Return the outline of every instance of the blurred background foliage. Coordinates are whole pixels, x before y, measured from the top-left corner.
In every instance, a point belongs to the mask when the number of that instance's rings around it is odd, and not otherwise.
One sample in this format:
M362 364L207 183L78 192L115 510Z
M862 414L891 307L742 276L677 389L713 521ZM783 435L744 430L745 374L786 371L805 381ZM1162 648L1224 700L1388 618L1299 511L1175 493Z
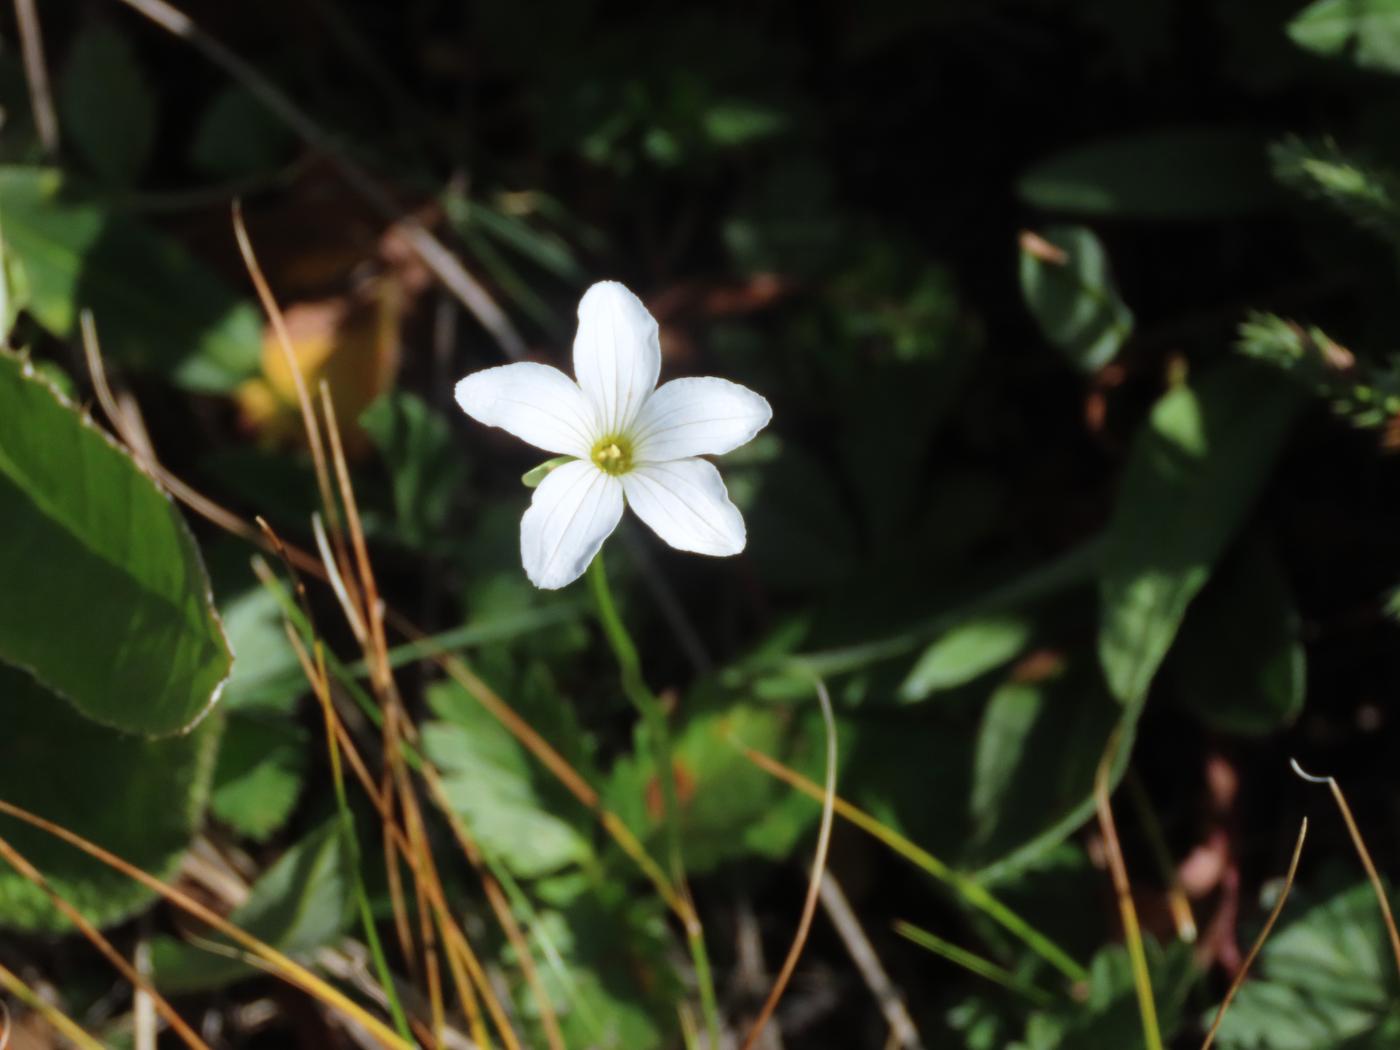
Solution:
M251 546L179 514L88 418L97 395L77 332L90 309L121 404L171 475L309 548L317 491L301 436L294 378L259 310L228 221L237 196L306 380L331 386L386 601L456 650L660 852L658 782L580 588L537 593L519 570L517 529L530 453L462 418L450 400L454 380L516 352L565 367L577 296L595 278L623 279L661 320L665 374L728 375L771 399L774 425L721 466L750 527L747 553L724 563L676 554L626 523L609 551L649 682L670 704L686 852L727 1018L738 1032L757 1010L797 919L820 807L744 758L742 743L820 780L823 737L805 668L825 675L837 705L841 795L1005 902L1084 965L1074 988L979 909L848 825L837 827L830 866L928 1046L1037 1050L1144 1045L1090 789L1114 733L1116 803L1167 1045L1195 1047L1277 891L1302 816L1314 818L1294 897L1219 1035L1226 1050L1380 1048L1400 1039L1396 984L1378 911L1328 797L1288 773L1287 758L1341 777L1383 872L1400 870L1391 693L1400 683L1400 364L1400 4L1392 0L1079 0L629 5L595 2L191 3L185 13L249 64L235 76L122 1L41 4L53 130L33 98L13 15L0 26L0 228L7 344L0 372L0 793L216 899L286 951L349 950L356 868L380 919L391 918L381 857L349 853L337 833L321 721L282 626L283 604L250 571ZM447 791L526 921L569 1047L679 1047L677 1006L693 979L665 910L593 818L469 695L405 652L400 684ZM157 981L231 1046L334 1045L322 1018L283 1000L258 1014L271 981L233 959L192 950L148 893L7 820L2 832L123 944L150 940ZM112 1046L129 1042L130 1010L103 963L25 881L0 870L0 964L44 986ZM775 1024L787 1046L897 1046L843 939L822 916ZM442 826L445 877L531 1045L545 1045L516 961ZM414 250L413 221L448 244L508 320L490 334ZM895 934L903 919L1005 970L1000 987ZM1172 886L1189 896L1199 931L1191 944L1168 904ZM229 665L214 608L237 659L215 708L188 734ZM315 594L330 644L349 653L327 594ZM311 127L268 102L268 84L291 100ZM364 843L379 834L361 801Z

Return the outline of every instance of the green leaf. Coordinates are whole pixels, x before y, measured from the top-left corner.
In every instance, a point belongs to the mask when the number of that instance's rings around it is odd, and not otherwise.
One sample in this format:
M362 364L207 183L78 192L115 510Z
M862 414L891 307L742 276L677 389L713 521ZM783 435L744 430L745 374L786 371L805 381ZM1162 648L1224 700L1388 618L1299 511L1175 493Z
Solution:
M975 738L969 808L972 829L965 847L967 865L980 869L980 879L1003 879L1061 842L1093 815L1092 793L1098 764L1112 733L1119 728L1118 761L1113 772L1115 782L1130 749L1139 708L1124 709L1111 700L1091 667L1072 665L1036 682L1008 682L995 691L987 704Z
M552 458L536 466L523 474L520 480L525 487L533 489L538 487L547 476L560 466L573 461L576 457L564 455Z
M726 861L758 855L773 858L787 856L820 816L819 804L782 784L750 761L728 741L732 740L778 758L820 782L824 776L824 733L812 699L805 718L798 720L792 711L739 704L716 706L720 698L699 692L688 696L683 709L695 712L674 736L672 755L684 830L682 845L687 869L696 873L710 870ZM603 792L608 805L641 835L662 848L662 795L652 748L641 742L632 755L615 763ZM844 756L852 741L838 734Z
M221 178L244 178L267 171L286 161L295 149L295 137L286 126L269 112L266 106L246 90L237 86L229 86L217 94L204 113L189 149L190 162L196 167Z
M263 841L284 824L296 804L305 774L309 737L303 727L280 716L270 718L253 713L232 711L227 718L210 800L210 809L214 816L253 841Z
M1265 157L1266 138L1251 130L1234 128L1192 127L1142 133L1071 148L1037 164L1018 181L1018 194L1026 202L1042 209L1089 215L1159 219L1212 218L1256 211L1275 204L1279 196L1270 178Z
M1036 248L1036 243L1023 235L1020 260L1021 287L1029 309L1046 339L1059 349L1081 370L1092 373L1113 360L1133 329L1134 317L1117 292L1103 246L1092 231L1082 226L1056 226L1047 230L1041 239L1064 254L1062 258Z
M1400 1012L1394 962L1371 884L1363 882L1335 894L1299 915L1292 900L1284 916L1295 916L1266 940L1257 964L1224 1017L1216 1045L1223 1050L1381 1050L1400 1045Z
M261 351L261 324L256 310L173 241L120 212L52 170L0 166L0 223L7 246L21 264L29 290L28 308L39 325L60 339L75 338L81 308L93 311L105 354L127 367L168 372L176 383L193 391L226 392L257 369Z
M210 600L209 583L193 538L173 503L115 444L35 376L25 361L0 351L0 546L0 579L4 579L4 601L0 603L0 659L27 669L49 688L66 697L88 718L125 731L157 735L185 730L209 711L230 671L231 655Z
M1175 661L1177 695L1184 705L1215 730L1244 734L1266 734L1293 723L1303 708L1306 677L1306 657L1300 637L1300 619L1277 563L1258 544L1249 546L1235 564L1227 567L1193 606L1183 625Z
M84 718L21 671L0 666L0 797L88 838L157 877L171 877L204 811L219 735L219 719L209 718L191 733L154 741L104 728ZM0 833L46 876L55 889L99 926L119 922L147 905L153 895L131 879L39 830L0 817ZM6 865L0 865L0 925L27 930L61 930L68 926L43 893Z
M926 648L899 688L899 698L906 703L921 701L932 695L967 683L1011 661L1022 652L1030 638L1032 625L1027 618L1012 613L973 618L949 630Z
M1101 564L1099 656L1112 693L1127 704L1141 701L1173 641L1188 606L1209 577L1215 563L1253 505L1299 407L1299 394L1280 377L1233 359L1213 368L1195 389L1182 385L1161 397L1135 439L1106 536Z
M1400 72L1400 3L1395 0L1316 0L1287 25L1288 36L1301 47L1329 57L1343 57L1362 68L1385 72Z
M1126 948L1116 944L1099 951L1090 965L1090 978L1084 1004L1031 1014L1023 1040L1012 1044L1008 1050L1139 1050L1145 1046L1131 965ZM1185 999L1197 977L1190 946L1178 940L1163 948L1149 937L1144 942L1161 1034L1169 1042L1183 1023Z
M466 465L443 416L418 397L405 391L392 391L380 397L363 412L359 420L390 470L397 521L397 538L410 546L423 547L441 535L454 497L465 479Z
M294 845L254 884L246 901L228 916L229 921L293 958L328 943L344 931L352 915L353 870L343 824L335 817ZM210 990L264 972L239 958L211 952L164 935L152 940L152 964L158 987L171 994ZM204 936L234 952L234 946L220 936L211 933Z
M65 140L73 144L93 171L111 183L124 185L135 181L147 164L154 140L157 99L126 38L105 21L91 20L80 30L69 51L59 86L58 98Z
M519 877L540 877L588 859L593 855L585 816L546 780L529 754L492 715L455 683L441 683L429 690L428 701L438 719L423 728L425 754L440 768L448 803L465 818L484 849L502 860ZM554 723L565 723L576 737L579 731L562 699L556 694L542 665L537 665L522 689L512 693L512 700L532 711L551 705ZM556 743L562 738L559 732L545 732ZM532 718L531 722L544 733L545 728Z
M285 632L283 614L276 593L258 584L221 605L220 614L230 646L238 657L219 701L226 711L254 712L265 716L270 713L285 715L294 710L296 699L308 689L301 666Z

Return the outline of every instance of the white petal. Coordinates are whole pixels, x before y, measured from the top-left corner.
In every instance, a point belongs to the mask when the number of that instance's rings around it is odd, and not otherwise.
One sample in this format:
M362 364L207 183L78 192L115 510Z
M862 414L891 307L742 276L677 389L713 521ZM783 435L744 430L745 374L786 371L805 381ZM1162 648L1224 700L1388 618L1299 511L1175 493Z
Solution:
M522 562L530 582L542 589L558 589L580 577L620 519L624 505L622 486L617 478L604 473L590 462L580 460L563 465L550 473L535 490L531 504L521 520L521 543Z
M574 363L576 378L593 409L603 434L617 434L627 429L649 394L655 389L660 367L659 325L634 294L615 281L595 283L584 295L578 307L579 325L574 344Z
M734 555L744 550L746 533L742 515L730 500L719 472L710 462L700 459L680 459L661 463L644 464L623 475L622 480L628 503L636 514L669 545L680 550L716 556Z
M772 410L765 398L745 387L720 378L698 377L673 380L663 385L646 401L631 430L634 444L634 459L639 462L654 462L698 456L723 454L747 443L770 421Z
M485 424L503 429L534 446L549 452L587 457L595 439L592 414L579 387L559 370L542 364L522 362L481 370L462 379L455 388L456 401L468 415Z

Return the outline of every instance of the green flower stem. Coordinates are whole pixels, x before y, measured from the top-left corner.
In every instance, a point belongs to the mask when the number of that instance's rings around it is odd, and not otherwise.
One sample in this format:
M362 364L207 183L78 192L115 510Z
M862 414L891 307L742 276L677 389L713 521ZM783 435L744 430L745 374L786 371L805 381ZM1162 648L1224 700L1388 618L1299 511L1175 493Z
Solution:
M662 704L646 685L641 669L639 653L617 610L600 551L588 568L589 582L596 604L599 621L618 662L623 690L641 716L654 757L662 802L671 878L680 898L686 902L688 913L684 920L710 1047L719 1048L719 1019L712 974L701 928L692 906L686 880L682 847L679 800L677 795L668 721Z

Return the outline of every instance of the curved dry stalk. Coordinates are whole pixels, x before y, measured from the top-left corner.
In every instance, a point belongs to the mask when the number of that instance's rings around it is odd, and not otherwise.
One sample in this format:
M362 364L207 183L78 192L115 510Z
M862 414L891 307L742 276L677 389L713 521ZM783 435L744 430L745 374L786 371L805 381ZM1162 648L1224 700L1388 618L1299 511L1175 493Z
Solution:
M1110 737L1096 772L1094 784L1094 797L1100 826L1104 836L1105 850L1122 923L1136 990L1146 1050L1163 1050L1155 1002L1136 909L1109 799L1109 784L1111 769L1119 741L1119 734L1116 729Z
M4 838L0 836L0 856L22 876L46 894L52 903L121 974L133 987L139 995L144 994L185 1044L195 1050L211 1050L207 1045L152 986L148 980L97 929L82 913L58 893L38 870ZM0 807L8 811L11 807L6 803L0 803Z
M837 770L837 734L830 699L824 683L816 678L815 686L826 730L826 772L822 814L810 881L802 913L792 945L767 999L743 1043L742 1050L752 1050L770 1019L790 980L806 942L818 902L832 831Z
M59 129L43 47L42 34L35 0L15 0L16 21L21 39L22 61L28 85L35 127L46 157L52 160L59 150Z
M1295 759L1290 759L1291 767L1298 776L1312 783L1325 784L1329 787L1377 898L1398 970L1400 972L1400 938L1387 892L1364 841L1363 837L1337 780L1331 776L1315 776L1304 771Z
M1294 882L1308 827L1308 821L1304 817L1281 892L1262 928L1225 995L1200 1050L1210 1050L1228 1009L1283 909Z
M55 837L144 886L178 908L219 931L267 962L279 977L311 994L328 1006L335 1008L366 1029L384 1046L397 1050L416 1050L410 1044L339 991L307 969L274 948L238 927L195 899L72 831L5 800L0 800L0 813L12 817Z

